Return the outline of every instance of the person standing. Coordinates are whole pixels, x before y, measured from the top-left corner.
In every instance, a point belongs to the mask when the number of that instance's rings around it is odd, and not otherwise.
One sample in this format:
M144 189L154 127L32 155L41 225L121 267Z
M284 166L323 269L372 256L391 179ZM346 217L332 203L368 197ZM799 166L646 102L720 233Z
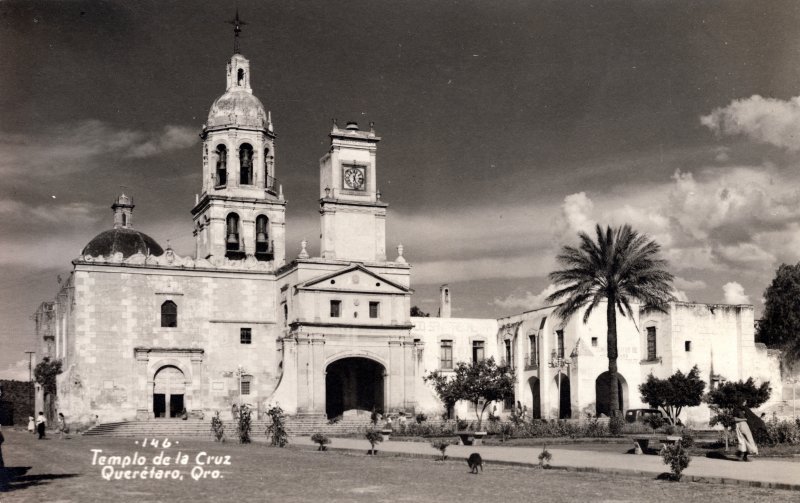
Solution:
M734 418L738 443L737 450L737 457L746 462L749 461L748 454L758 455L758 449L747 421L747 417L745 409L746 406L744 402L741 406L736 408L734 412Z
M41 411L40 411L37 418L36 422L38 435L38 439L42 439L45 438L46 419Z
M36 429L34 417L33 416L29 416L29 422L28 420L27 430L30 434L34 434Z
M66 433L66 432L67 427L65 419L64 414L59 412L58 417L58 427L60 438L63 439Z

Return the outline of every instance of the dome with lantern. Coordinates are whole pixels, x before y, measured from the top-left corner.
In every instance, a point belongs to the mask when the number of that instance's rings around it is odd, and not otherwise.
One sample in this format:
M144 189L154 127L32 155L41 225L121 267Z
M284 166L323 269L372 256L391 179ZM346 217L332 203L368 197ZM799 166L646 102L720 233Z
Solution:
M123 258L127 258L136 254L158 256L164 253L163 248L152 238L146 234L132 228L131 219L134 206L132 197L122 193L111 207L114 211L114 228L103 232L94 237L83 249L81 255L95 257L106 256L106 257L121 253Z

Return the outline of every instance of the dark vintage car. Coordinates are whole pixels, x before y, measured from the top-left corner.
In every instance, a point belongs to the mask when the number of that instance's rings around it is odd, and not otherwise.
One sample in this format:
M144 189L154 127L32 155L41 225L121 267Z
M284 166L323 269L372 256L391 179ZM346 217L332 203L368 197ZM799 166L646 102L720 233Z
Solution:
M625 420L629 423L633 423L639 421L645 421L648 417L653 416L659 416L663 418L664 414L660 410L654 409L628 409L625 414Z

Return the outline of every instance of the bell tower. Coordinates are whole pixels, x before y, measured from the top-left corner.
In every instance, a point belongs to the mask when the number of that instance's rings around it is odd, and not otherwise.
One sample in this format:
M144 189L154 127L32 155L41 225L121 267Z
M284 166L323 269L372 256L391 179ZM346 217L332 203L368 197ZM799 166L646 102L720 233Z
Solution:
M236 16L235 25L235 52L226 66L226 90L211 106L207 121L201 132L203 172L202 190L192 211L197 258L224 257L233 260L242 260L251 256L260 261L273 262L275 269L285 262L285 202L281 188L275 177L275 135L270 114L257 97L253 95L249 60L238 53L238 34L242 23Z
M380 140L371 122L369 131L361 131L356 122L348 122L345 128L341 130L335 120L330 134L331 144L329 152L320 159L321 257L325 258L377 262L386 262L385 237L385 224L387 205L380 200L380 193L377 189L376 170L376 158L377 144Z

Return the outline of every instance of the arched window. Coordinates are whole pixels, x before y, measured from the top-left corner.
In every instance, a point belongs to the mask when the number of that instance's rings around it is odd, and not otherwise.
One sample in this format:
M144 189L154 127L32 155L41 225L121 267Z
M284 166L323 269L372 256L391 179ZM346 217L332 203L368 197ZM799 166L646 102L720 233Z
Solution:
M161 327L177 327L177 305L173 301L167 300L161 306Z
M273 186L270 179L269 154L269 149L265 147L264 152L263 160L264 180L264 186L267 190Z
M123 212L122 217L122 225L123 227L127 227L127 214L126 216Z
M225 186L227 182L227 148L223 145L218 145L215 153L217 157L216 174L216 186Z
M267 217L263 215L259 215L256 219L256 245L255 249L257 258L261 260L268 260L268 257L263 257L270 252L268 226L268 221Z
M226 219L226 236L225 240L227 252L237 252L241 250L240 244L239 219L238 215L234 213L230 213Z
M247 144L242 144L239 150L240 164L240 185L252 185L253 181L253 149L251 145Z
M240 68L237 73L237 85L240 86L244 86L244 79L245 73L244 75L244 70Z

